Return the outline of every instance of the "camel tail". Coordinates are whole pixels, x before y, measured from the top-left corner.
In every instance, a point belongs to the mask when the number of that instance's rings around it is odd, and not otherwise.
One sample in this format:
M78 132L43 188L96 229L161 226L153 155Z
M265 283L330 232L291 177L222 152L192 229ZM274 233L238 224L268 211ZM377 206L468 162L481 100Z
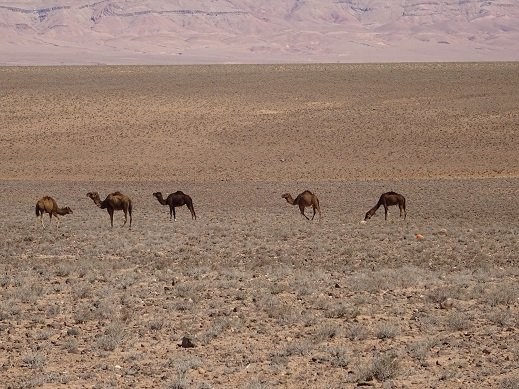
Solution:
M40 211L38 205L36 205L35 210L35 212L36 216L40 216Z

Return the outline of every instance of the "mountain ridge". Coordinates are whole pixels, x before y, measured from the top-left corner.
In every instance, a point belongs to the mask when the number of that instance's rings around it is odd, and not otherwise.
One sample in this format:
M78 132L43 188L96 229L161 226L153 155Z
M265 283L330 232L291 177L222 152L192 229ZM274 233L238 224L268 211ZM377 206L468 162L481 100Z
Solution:
M25 64L89 64L96 63L119 64L234 63L319 62L412 62L435 61L519 61L519 5L505 0L449 0L445 1L403 0L390 2L381 0L316 0L312 2L301 0L280 1L268 0L219 0L207 1L177 0L172 1L154 0L108 0L93 2L75 0L51 1L9 1L0 6L0 65Z

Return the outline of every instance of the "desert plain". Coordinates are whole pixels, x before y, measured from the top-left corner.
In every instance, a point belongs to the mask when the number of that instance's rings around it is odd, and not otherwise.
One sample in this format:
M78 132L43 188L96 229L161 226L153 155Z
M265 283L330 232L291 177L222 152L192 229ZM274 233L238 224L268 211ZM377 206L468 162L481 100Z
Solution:
M224 388L519 388L519 211L516 202L519 192L519 63L411 63L407 64L52 67L0 67L0 200L3 205L0 229L0 383L5 388L47 387ZM111 229L108 214L85 195L96 190L102 197L118 189L133 199L133 226L120 227L122 212L116 212L115 226ZM401 192L407 198L407 217L404 221L391 206L387 222L382 208L368 223L359 223L383 191ZM280 196L287 191L295 195L308 188L319 197L323 218L308 221ZM167 194L181 189L192 197L198 220L192 220L186 207L177 208L177 222L170 221L168 209L151 196L156 190ZM48 194L75 212L54 221L44 229L35 218L35 201ZM193 347L181 347L185 337Z

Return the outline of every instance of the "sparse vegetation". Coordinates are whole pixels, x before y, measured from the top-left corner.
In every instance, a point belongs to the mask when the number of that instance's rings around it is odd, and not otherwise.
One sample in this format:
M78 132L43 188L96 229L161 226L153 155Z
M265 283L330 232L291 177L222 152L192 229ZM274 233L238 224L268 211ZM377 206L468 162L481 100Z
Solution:
M174 74L159 68L0 69L0 128L4 146L2 171L10 177L1 183L0 197L11 204L8 215L0 220L0 374L3 386L17 388L41 386L218 388L223 387L351 387L357 384L402 387L517 387L519 295L519 221L511 205L519 184L512 128L516 128L517 64L397 64L390 73L381 66L356 65L349 71L326 65L310 66L296 100L288 83L290 67L278 64L258 89L248 78L251 73L265 75L259 67L179 67ZM113 231L106 217L84 194L94 189L106 194L120 189L135 201L132 230L119 228L123 214L117 211ZM34 201L49 192L74 209L73 217L63 218L60 229L43 229L34 221ZM322 222L307 222L280 198L281 193L307 188L318 194L323 214ZM178 222L171 223L151 193L160 190L185 189L196 201L197 220L191 220L188 208L178 208ZM405 193L408 203L405 223L391 207L387 223L379 212L366 224L359 223L377 195L389 189ZM487 153L504 139L509 148L500 148L501 160ZM51 174L38 165L48 158L55 178L30 176ZM337 136L356 144L353 154L339 144ZM367 91L364 76L381 80ZM143 159L167 148L166 158ZM180 347L184 336L189 336L195 347ZM218 146L226 150L215 157L208 150ZM386 89L390 80L401 80L397 88ZM88 153L89 159L76 160L75 153ZM227 76L230 69L241 69L234 79ZM408 78L401 78L401 68L409 68ZM477 73L465 78L465 67ZM249 142L260 146L251 154ZM418 81L425 75L429 77L426 85ZM404 155L407 162L394 168ZM257 114L260 109L278 113ZM147 174L151 162L155 173ZM145 173L147 182L137 181Z

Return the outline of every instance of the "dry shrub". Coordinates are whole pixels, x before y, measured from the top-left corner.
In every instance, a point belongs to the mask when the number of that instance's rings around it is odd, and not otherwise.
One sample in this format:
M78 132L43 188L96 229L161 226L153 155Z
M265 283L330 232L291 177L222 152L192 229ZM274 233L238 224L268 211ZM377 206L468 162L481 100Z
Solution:
M11 299L19 301L26 303L34 303L40 297L44 294L44 289L40 284L36 283L31 283L30 285L17 287L11 290L10 297Z
M79 282L81 283L74 284L72 287L71 293L74 299L83 299L91 296L92 294L92 288L90 284L85 282Z
M500 382L500 389L519 389L519 376L517 377L508 377L504 379Z
M166 387L173 389L187 389L191 387L191 385L187 377L187 374L189 370L197 368L202 365L202 361L198 357L192 356L182 356L177 359L170 359L168 365L176 369L177 376L176 380L172 383L171 383Z
M516 301L518 293L518 289L516 285L512 285L502 284L504 285L495 286L492 290L488 291L485 297L486 301L490 306L494 307L498 305L510 305Z
M261 378L257 377L252 380L246 384L241 388L246 389L266 389L270 388L270 386L267 381Z
M122 341L125 337L124 324L119 322L112 322L106 329L103 335L100 336L97 340L97 347L105 351L114 351L117 347Z
M161 319L155 319L149 322L148 325L151 331L158 331L162 329L164 325L164 319L160 318Z
M341 330L340 326L334 323L325 323L318 328L316 332L315 337L316 342L320 342L324 341L329 340L336 337L340 334Z
M504 327L511 325L513 325L514 317L510 310L504 309L500 309L496 308L491 311L487 315L488 320L499 326Z
M39 353L31 353L22 357L22 359L23 365L31 369L36 369L43 368L46 364L46 358L43 354Z
M355 323L348 327L345 331L345 336L349 339L353 341L357 341L366 339L367 338L369 334L369 330L365 324L357 323Z
M400 327L397 325L392 323L386 322L382 322L374 328L374 335L379 339L388 339L393 338L399 334L400 332Z
M460 312L452 312L447 316L446 321L447 326L451 329L457 331L463 331L469 329L471 325L471 318L467 314Z
M345 368L349 363L349 359L348 354L346 348L342 347L335 347L330 349L329 353L330 355L329 360L330 364L334 367Z
M281 350L280 350L278 354L285 357L298 356L305 356L309 354L313 350L315 346L315 342L308 339L300 339L292 341L287 345Z
M352 307L348 305L340 303L339 304L330 302L324 308L325 310L324 315L328 318L344 319L349 320L356 318L360 314L360 310L358 308Z
M439 343L439 339L435 337L431 337L433 338L428 338L424 340L414 342L408 345L408 349L411 356L417 360L424 361L429 353L431 349Z
M74 354L78 353L79 342L75 339L68 339L64 341L62 346L64 350L65 350L70 353L74 353Z
M376 354L370 363L364 366L359 366L357 374L357 381L369 381L375 378L380 381L385 381L396 376L400 367L400 357L396 354L392 352L388 352L381 354Z
M453 292L452 288L448 287L437 287L439 288L432 289L426 296L428 301L439 304L443 302L449 298L453 298L454 293Z

